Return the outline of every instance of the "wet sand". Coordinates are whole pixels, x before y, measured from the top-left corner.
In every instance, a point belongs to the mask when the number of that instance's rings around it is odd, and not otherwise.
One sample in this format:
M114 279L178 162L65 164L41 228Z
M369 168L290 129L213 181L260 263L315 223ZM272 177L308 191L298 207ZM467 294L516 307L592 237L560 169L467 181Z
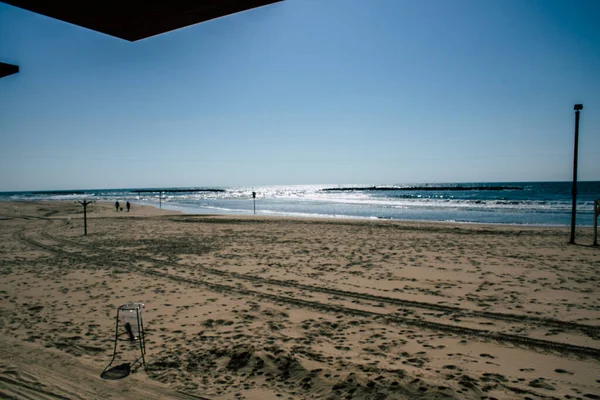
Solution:
M600 398L600 248L592 246L592 229L578 227L577 246L568 245L569 228L498 226L383 221L362 221L186 215L133 204L132 212L116 212L112 204L98 203L88 206L88 235L84 237L82 207L72 203L31 202L25 203L0 203L0 331L0 398L87 398L328 399L453 399ZM112 357L116 306L131 301L143 301L147 343L146 367L119 381L101 380L99 376ZM137 348L121 343L117 363L134 360Z

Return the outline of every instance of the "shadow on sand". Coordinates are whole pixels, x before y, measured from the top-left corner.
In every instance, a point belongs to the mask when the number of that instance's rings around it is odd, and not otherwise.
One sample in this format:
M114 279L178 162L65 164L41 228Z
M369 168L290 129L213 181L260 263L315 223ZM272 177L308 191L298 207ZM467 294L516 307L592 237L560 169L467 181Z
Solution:
M111 380L115 380L122 379L130 375L131 371L131 365L128 363L124 363L113 367L109 369L105 369L100 376L102 379Z
M589 244L573 243L573 245L583 247L593 248L598 249L600 250L600 246L599 245Z

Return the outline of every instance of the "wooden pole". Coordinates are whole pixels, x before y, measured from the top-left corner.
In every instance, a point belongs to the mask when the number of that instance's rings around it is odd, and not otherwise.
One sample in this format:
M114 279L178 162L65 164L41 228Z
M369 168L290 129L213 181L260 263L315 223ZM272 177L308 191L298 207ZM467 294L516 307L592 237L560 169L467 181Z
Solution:
M252 193L253 199L253 212L255 216L256 213L256 192L253 191Z
M574 151L573 172L572 195L572 208L571 223L570 244L575 244L576 213L577 189L577 177L578 155L579 126L580 111L584 108L581 104L577 104L574 106L575 114L575 128Z
M83 206L84 214L84 236L87 236L87 205L88 205L94 202L92 201L88 202L85 198L83 202L78 202Z

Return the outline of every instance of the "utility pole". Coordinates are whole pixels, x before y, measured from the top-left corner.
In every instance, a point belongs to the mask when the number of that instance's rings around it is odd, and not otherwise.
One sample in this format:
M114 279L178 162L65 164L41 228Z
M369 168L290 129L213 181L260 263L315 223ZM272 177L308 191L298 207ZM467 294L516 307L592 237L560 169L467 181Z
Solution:
M573 172L572 195L572 205L571 226L570 239L569 243L574 245L575 241L576 217L577 186L577 177L578 155L579 127L580 112L583 108L583 104L574 104L575 116L575 127L574 150Z
M92 201L88 202L85 198L83 202L77 202L83 206L84 214L84 236L87 236L87 215L86 213L87 205L94 203L94 201Z

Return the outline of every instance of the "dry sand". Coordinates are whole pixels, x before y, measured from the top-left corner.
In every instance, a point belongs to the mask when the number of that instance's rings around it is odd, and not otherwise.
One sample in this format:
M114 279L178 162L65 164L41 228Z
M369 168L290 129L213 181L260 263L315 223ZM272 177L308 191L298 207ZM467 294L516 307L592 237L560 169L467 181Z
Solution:
M568 229L378 221L354 221L186 215L133 205L132 212L116 212L112 204L98 203L88 206L88 236L83 236L82 208L72 203L4 203L0 203L0 397L31 399L77 398L282 399L525 399L529 398L600 399L600 248L591 246L591 229L578 229L578 246L568 245ZM112 357L116 307L129 301L143 301L147 343L147 365L124 379L111 382L98 377ZM135 347L120 342L117 364L136 358Z

